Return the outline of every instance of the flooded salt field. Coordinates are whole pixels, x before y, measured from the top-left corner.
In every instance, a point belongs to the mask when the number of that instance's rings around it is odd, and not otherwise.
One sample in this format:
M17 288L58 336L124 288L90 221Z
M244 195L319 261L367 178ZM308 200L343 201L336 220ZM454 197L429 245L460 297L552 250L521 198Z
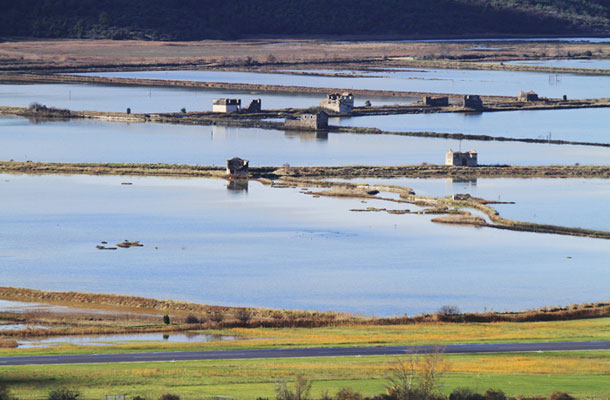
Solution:
M410 137L390 135L376 135L278 131L253 128L234 128L143 123L128 124L78 120L43 122L31 121L25 118L2 116L0 120L0 160L56 162L119 162L224 165L227 159L237 156L248 159L253 166L280 166L287 163L294 166L381 165L407 165L424 163L443 164L445 152L449 149L479 150L479 163L484 164L540 165L559 164L606 165L610 159L610 148L583 146L566 146L512 142L492 142Z
M432 224L429 216L355 213L349 209L372 207L411 208L415 207L372 200L315 198L293 189L268 188L256 182L229 188L224 180L71 176L32 176L4 174L0 176L0 218L4 223L0 235L0 259L3 285L44 289L112 293L225 305L347 311L379 315L411 314L438 309L442 304L455 304L465 311L520 309L550 304L567 304L599 300L607 295L609 245L604 240ZM101 251L94 246L104 239L111 244L126 240L139 240L145 247Z
M541 96L559 98L566 94L569 99L607 97L610 92L610 77L573 74L553 74L534 72L451 69L405 68L393 68L386 71L376 71L369 76L347 77L340 77L270 73L227 71L145 71L90 73L85 75L112 77L202 81L319 87L350 89L363 89L465 94L517 96L520 90L534 90ZM367 74L363 71L351 71L360 74Z
M151 333L129 334L102 335L82 336L63 336L43 338L37 338L25 340L18 340L19 348L41 348L64 344L79 346L109 346L117 344L147 344L170 343L199 343L215 341L237 340L238 338L234 336L213 335L194 332L188 332L186 333Z
M20 85L0 84L0 105L26 107L35 101L50 107L65 108L75 110L87 110L111 112L124 112L129 107L133 113L179 112L183 107L188 111L211 111L213 98L237 97L242 99L242 105L247 107L252 99L261 98L263 108L268 109L293 108L306 108L318 105L325 95L317 94L263 93L226 90L220 90L126 86L111 86L84 84L28 84ZM374 104L381 104L410 103L415 99L401 99L378 97L373 97L369 100ZM365 99L356 99L357 105L364 105Z
M467 193L473 196L495 201L513 202L516 204L496 204L492 205L504 218L537 223L610 231L610 182L606 179L552 179L536 178L532 179L510 178L477 178L467 180L450 178L442 179L422 179L408 178L386 179L368 179L358 178L347 182L397 185L411 187L417 194L425 196L444 197L460 193Z
M574 68L597 69L610 69L610 60L598 59L554 59L552 60L526 60L506 61L502 64L511 65L533 65L538 66L559 67ZM498 64L497 62L492 64Z
M599 143L610 143L610 108L587 108L583 109L509 111L478 113L449 113L409 114L339 118L334 118L329 122L334 125L365 127L375 127L383 130L392 131L435 132L477 134L499 137L545 139Z

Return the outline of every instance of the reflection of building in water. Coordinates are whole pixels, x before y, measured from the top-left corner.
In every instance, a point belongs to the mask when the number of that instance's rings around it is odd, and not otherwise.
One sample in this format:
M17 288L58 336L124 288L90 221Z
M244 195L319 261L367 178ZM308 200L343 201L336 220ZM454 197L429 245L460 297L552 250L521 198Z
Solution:
M445 181L447 185L460 185L466 187L476 187L477 183L477 178L446 178Z
M231 191L235 191L239 192L244 191L248 192L248 185L249 181L246 179L231 179L227 181L227 189Z
M303 141L328 141L328 132L322 131L285 131L285 136L291 138L298 138Z
M212 125L211 130L212 135L212 140L225 138L227 134L227 127L223 126Z

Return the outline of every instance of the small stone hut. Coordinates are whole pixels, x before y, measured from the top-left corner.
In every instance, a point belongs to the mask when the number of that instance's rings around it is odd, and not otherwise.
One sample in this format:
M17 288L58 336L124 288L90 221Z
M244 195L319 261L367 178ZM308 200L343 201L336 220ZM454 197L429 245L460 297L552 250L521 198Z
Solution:
M328 114L323 111L321 111L315 114L301 114L298 118L294 119L287 118L285 121L285 126L292 129L323 130L328 129Z
M424 96L423 99L423 104L427 106L431 106L442 107L447 106L449 105L449 101L448 97L440 97Z
M235 157L227 161L226 174L233 176L247 176L249 171L249 160L244 160L238 157Z
M445 165L454 166L461 166L476 167L478 164L478 153L474 150L467 152L453 152L450 148L446 153Z
M253 99L250 103L248 107L244 109L244 111L249 112L260 112L262 108L262 102L260 98L256 99Z
M219 99L213 99L213 107L212 111L222 113L239 112L241 109L241 99L225 98Z
M320 102L320 107L336 112L341 113L349 113L353 110L354 106L354 98L353 94L348 92L342 93L334 93L328 94L326 99Z
M520 91L518 98L518 101L529 102L535 102L540 101L538 94L533 91L523 92L525 91Z
M473 109L479 110L483 108L483 103L479 95L465 95L463 98L463 107Z

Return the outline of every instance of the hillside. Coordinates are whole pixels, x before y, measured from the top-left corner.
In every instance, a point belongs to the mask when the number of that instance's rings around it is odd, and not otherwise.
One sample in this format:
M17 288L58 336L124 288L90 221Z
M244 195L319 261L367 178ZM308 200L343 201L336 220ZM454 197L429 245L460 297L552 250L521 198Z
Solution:
M0 0L0 37L80 38L145 39L178 40L225 39L245 38L255 36L319 36L344 35L409 37L477 35L610 35L610 2L603 0L465 0L265 0L187 0L177 1L153 0Z

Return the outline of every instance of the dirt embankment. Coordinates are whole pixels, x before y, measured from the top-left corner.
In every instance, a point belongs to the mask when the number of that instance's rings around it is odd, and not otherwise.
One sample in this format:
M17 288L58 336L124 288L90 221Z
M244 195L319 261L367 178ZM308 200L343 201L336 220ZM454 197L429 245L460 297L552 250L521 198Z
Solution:
M409 165L405 166L352 166L330 167L284 167L278 166L250 167L250 178L255 179L305 178L314 179L374 177L383 178L410 177L419 178L486 178L497 177L530 178L542 177L547 178L610 178L610 166L495 166L461 167L438 165ZM52 174L124 175L145 176L208 177L223 177L227 175L223 167L209 166L166 164L104 163L55 163L0 161L0 172L7 173Z

